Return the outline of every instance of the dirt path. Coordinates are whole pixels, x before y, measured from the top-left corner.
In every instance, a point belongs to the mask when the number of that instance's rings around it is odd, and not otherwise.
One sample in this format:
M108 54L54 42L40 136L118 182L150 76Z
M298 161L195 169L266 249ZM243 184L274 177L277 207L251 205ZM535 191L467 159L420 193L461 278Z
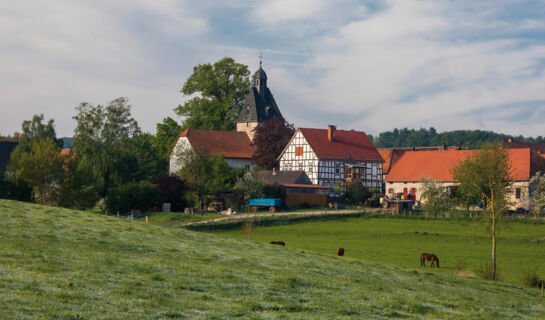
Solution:
M256 214L252 213L248 214L241 214L208 220L198 221L194 222L190 222L180 225L185 226L207 224L211 224L222 221L234 221L246 218L257 216L261 217L272 216L286 216L290 215L307 216L324 215L322 216L331 215L336 215L353 214L365 212L370 213L375 213L380 211L380 209L373 209L365 208L367 209L362 209L328 210L304 211L302 212L298 211L294 212L286 212L266 213Z

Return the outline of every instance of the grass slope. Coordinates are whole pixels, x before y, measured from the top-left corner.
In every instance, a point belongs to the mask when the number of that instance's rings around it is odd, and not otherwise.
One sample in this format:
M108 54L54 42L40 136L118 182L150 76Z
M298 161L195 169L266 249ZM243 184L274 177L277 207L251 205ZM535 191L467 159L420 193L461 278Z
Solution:
M286 225L259 226L252 237L259 242L268 243L272 239L285 241L291 247L310 251L316 253L334 255L339 245L344 248L347 256L365 261L375 261L415 269L419 269L419 254L423 252L436 253L440 260L441 268L427 270L435 273L452 274L470 274L490 260L491 248L490 236L483 225L466 220L420 219L401 217L362 215L363 216L324 221L309 221ZM521 274L529 270L535 270L541 277L545 277L545 224L528 222L513 222L500 226L497 249L498 270L503 281L522 285ZM213 232L240 239L248 238L245 229L233 225L232 229L209 229Z
M227 239L181 229L147 225L141 222L102 216L83 212L0 200L0 319L44 319L193 318L221 319L230 318L287 318L291 319L374 318L404 317L413 318L540 318L545 314L544 299L536 297L536 291L504 283L495 283L406 270L387 265L363 263L356 260L304 253L300 251L233 239Z

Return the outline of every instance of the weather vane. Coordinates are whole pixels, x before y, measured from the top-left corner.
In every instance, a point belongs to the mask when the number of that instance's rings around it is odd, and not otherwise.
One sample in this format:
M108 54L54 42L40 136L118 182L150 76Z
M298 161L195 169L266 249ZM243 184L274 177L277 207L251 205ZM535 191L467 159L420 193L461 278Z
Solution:
M260 51L260 53L258 57L259 57L259 63L261 69L262 63L262 57L263 59L262 51Z

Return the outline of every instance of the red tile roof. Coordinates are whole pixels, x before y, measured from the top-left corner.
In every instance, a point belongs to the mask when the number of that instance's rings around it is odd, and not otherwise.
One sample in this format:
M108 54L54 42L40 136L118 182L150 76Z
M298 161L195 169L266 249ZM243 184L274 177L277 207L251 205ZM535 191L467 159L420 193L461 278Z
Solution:
M504 145L508 148L514 149L523 148L529 148L532 150L541 154L545 154L545 144L535 144L518 142L514 141L510 138Z
M476 151L468 150L450 150L446 151L430 151L406 152L391 168L386 180L388 182L409 181L414 182L429 178L440 181L454 181L450 172L450 169L457 165L461 161L472 155ZM510 149L508 150L512 166L512 176L513 180L522 181L527 181L538 171L545 172L545 159L528 148L526 149Z
M332 142L328 141L328 130L326 129L298 128L308 142L318 158L323 159L361 160L384 161L368 137L365 132L358 131L336 130Z
M248 136L245 132L227 131L203 130L191 129L187 129L178 136L187 138L192 147L200 147L214 154L218 154L222 153L226 158L252 158L255 150Z
M395 162L397 162L405 152L410 151L405 149L383 148L379 148L378 151L384 160L382 172L384 173L382 174L387 174Z

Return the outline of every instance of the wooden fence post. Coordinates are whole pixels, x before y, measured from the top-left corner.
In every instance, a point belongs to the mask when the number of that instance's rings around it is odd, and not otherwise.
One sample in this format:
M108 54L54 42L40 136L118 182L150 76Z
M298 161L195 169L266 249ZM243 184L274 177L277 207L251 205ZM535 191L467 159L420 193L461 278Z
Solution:
M119 211L117 211L117 217L119 217Z
M145 221L147 225L148 222L148 216L145 216Z

